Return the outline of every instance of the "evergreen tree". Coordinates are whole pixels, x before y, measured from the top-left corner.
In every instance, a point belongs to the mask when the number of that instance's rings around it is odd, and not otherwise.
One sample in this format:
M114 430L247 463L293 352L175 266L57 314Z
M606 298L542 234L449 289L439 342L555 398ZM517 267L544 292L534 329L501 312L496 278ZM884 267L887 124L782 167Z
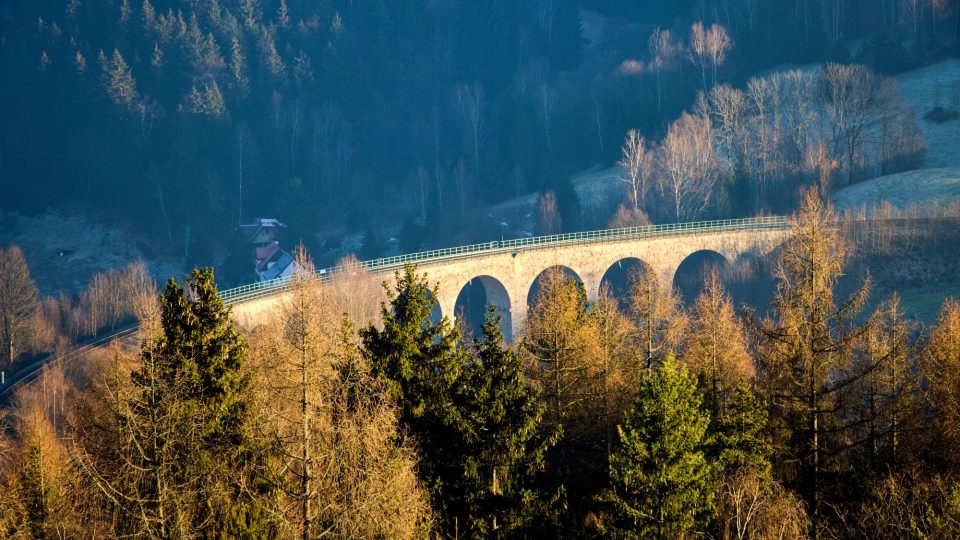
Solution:
M383 249L378 240L377 235L372 226L368 225L365 229L363 237L363 242L359 254L360 260L371 260L383 256Z
M245 98L249 90L250 83L246 73L246 62L243 49L237 37L233 36L231 39L231 54L230 69L232 76L232 85L237 91L241 98Z
M361 330L364 353L371 363L373 374L385 381L393 398L398 401L400 424L416 438L421 459L419 471L439 510L450 511L446 503L453 494L452 485L460 472L460 465L451 459L450 442L459 439L464 423L454 399L456 387L465 363L464 354L457 346L461 335L445 316L437 325L429 319L437 300L434 292L428 289L426 278L416 273L415 265L407 265L402 273L395 273L396 288L392 290L385 285L388 301L382 305L382 330L373 325Z
M250 378L242 372L247 353L246 343L230 317L230 311L219 298L212 269L194 270L190 285L193 299L188 298L180 287L170 281L162 299L162 318L163 336L153 354L163 357L163 363L183 372L187 379L185 405L200 422L200 438L196 447L198 462L215 482L215 488L206 494L213 519L207 525L209 534L243 537L264 534L274 527L267 508L270 486L253 474L259 462L269 458L269 450L251 437L249 429L250 418L245 397L250 385ZM201 487L201 494L208 490Z
M702 524L713 507L711 467L706 460L705 447L709 416L703 411L695 382L684 367L678 365L672 354L667 356L662 364L641 382L638 399L624 424L618 428L619 444L611 459L610 473L614 492L605 498L612 506L614 518L605 531L615 537L634 538L678 538Z
M770 457L772 453L772 446L766 438L767 416L766 404L753 393L744 380L735 387L730 399L725 408L711 411L711 421L708 431L708 457L716 469L717 474L729 473L744 467L752 468L763 478L770 478Z
M482 338L475 338L476 358L468 364L459 386L457 401L464 420L459 440L462 457L452 457L463 465L459 486L463 499L454 506L464 518L462 527L474 537L483 538L516 535L524 525L530 526L532 516L545 508L537 508L538 498L532 487L534 475L543 469L546 450L554 442L554 438L541 436L539 429L545 407L538 393L527 385L522 356L505 345L500 327L501 318L491 305L482 325Z
M272 454L271 448L254 437L247 401L250 381L243 371L247 346L230 318L230 312L217 293L211 270L195 270L189 284L190 296L171 279L161 297L161 333L145 341L138 368L132 373L129 386L118 382L107 394L116 398L103 401L95 423L102 428L79 436L94 453L84 463L84 471L95 479L114 504L116 534L147 533L161 538L200 534L206 537L232 537L247 538L275 534L275 522L270 504L273 486L257 473Z
M142 6L142 13L144 24L145 30L150 30L153 24L156 17L156 13L154 8L150 0L144 0Z
M128 109L132 107L139 98L139 94L136 87L136 83L131 70L119 50L115 48L112 58L104 63L105 57L101 56L101 64L104 68L105 82L105 87L108 94L115 103Z

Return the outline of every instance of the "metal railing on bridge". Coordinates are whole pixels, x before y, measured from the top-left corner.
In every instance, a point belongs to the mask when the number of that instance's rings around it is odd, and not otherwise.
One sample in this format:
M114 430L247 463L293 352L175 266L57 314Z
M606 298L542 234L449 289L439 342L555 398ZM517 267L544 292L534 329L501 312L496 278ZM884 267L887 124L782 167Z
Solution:
M601 230L504 240L433 250L363 261L355 268L363 268L378 273L400 268L409 263L421 263L474 257L504 251L513 251L529 249L540 249L572 244L605 242L681 235L754 230L780 230L788 228L788 219L783 216L762 217L667 224ZM286 289L290 282L291 277L282 277L220 291L220 296L225 302L233 304L279 293ZM351 270L351 268L329 269L317 270L321 280L327 283L336 271Z

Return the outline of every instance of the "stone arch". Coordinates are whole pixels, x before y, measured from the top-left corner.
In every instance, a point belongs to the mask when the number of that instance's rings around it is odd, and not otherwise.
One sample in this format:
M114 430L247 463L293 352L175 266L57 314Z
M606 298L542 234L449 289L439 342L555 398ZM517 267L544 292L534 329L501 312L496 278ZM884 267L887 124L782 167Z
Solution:
M541 271L532 282L528 288L527 299L527 303L528 307L533 306L536 300L540 290L540 285L544 276L550 271L555 269L559 269L567 276L577 280L578 282L583 283L583 280L576 271L566 266L557 264L559 265L553 265Z
M729 261L725 256L715 250L707 249L701 249L686 256L674 271L672 285L680 294L686 304L691 304L702 289L703 280L713 268L722 273L729 267Z
M502 282L496 278L488 275L481 275L471 279L461 288L454 305L454 314L458 321L462 321L465 327L471 330L475 336L479 336L480 331L488 306L493 304L497 309L497 313L502 317L500 327L507 341L513 341L513 333L511 301L508 291Z
M610 293L622 303L629 296L630 282L629 282L631 274L635 272L653 272L652 266L638 257L624 257L613 263L604 273L600 281L600 289L602 290L605 285L609 288Z

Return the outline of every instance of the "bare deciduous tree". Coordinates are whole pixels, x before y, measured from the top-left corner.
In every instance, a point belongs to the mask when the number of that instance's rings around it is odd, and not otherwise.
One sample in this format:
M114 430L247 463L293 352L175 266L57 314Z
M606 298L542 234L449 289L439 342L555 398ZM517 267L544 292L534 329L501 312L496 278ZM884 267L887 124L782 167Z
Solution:
M700 70L704 91L708 91L707 78L707 69L709 65L712 71L712 83L716 86L718 67L723 64L729 51L732 47L732 42L726 29L722 26L713 23L707 30L699 20L691 26L687 55L690 62Z
M356 256L351 255L338 260L330 278L329 287L340 311L357 324L364 326L372 324L380 325L380 303L387 300L380 280L364 267Z
M670 126L666 137L660 146L659 159L659 187L662 194L667 197L674 210L674 216L678 221L697 219L713 202L715 193L714 189L718 179L718 155L714 142L713 126L709 118L684 113L681 117Z
M706 72L710 59L707 40L707 33L701 21L693 23L691 28L687 50L687 56L690 62L700 70L701 78L704 91L707 91L707 85Z
M709 96L709 108L727 163L727 168L732 171L736 168L738 162L746 158L747 137L745 132L748 108L747 98L743 91L725 84L712 87Z
M732 41L726 29L722 25L712 24L706 35L706 51L709 57L712 68L712 82L714 86L718 83L718 67L725 62L726 56L732 48Z
M849 182L853 181L857 166L863 160L862 152L868 133L869 126L875 121L880 110L878 96L879 85L877 78L870 69L862 65L845 65L830 63L822 69L818 85L820 101L826 112L830 134L830 142L835 156L840 157Z
M485 134L484 101L484 95L483 88L478 84L471 85L461 85L456 88L455 95L455 105L457 113L463 122L473 160L475 185L479 187L481 175L480 160L481 147Z
M562 219L559 212L555 193L551 190L548 190L542 194L538 203L538 223L541 234L558 234L562 229Z
M672 68L676 59L677 54L680 49L680 45L674 42L671 32L656 26L648 39L648 51L650 58L649 64L655 69L657 84L657 95L658 113L662 111L662 79L661 75L663 70Z
M617 178L628 186L630 200L635 210L645 206L645 199L653 169L654 156L652 151L648 149L646 139L635 130L630 130L621 149L621 158L617 164L624 173Z

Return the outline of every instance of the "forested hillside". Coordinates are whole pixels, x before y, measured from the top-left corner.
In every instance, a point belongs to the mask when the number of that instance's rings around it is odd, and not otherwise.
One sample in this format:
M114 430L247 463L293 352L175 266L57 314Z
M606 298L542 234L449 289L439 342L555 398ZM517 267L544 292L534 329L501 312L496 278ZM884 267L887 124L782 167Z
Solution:
M204 263L223 260L236 224L265 214L289 223L293 237L322 250L314 233L328 229L376 231L385 224L416 223L405 246L446 244L454 233L466 241L500 234L485 225L484 204L551 188L556 194L564 231L607 222L610 215L581 217L568 178L593 164L611 165L621 157L620 146L631 128L650 141L680 143L703 134L705 111L697 112L696 94L727 82L746 91L748 78L776 65L830 61L865 64L875 72L888 73L918 65L954 49L960 9L950 0L776 0L619 2L562 0L502 2L235 0L192 1L138 0L60 0L49 2L10 1L0 7L0 98L5 103L0 148L1 208L28 212L56 206L77 209L143 232L154 249ZM718 130L716 144L730 164L710 172L660 171L658 178L702 174L713 192L703 211L673 210L665 187L647 204L646 213L658 220L791 208L795 188L765 185L789 177L806 184L818 176L817 166L771 166L758 173L724 144ZM766 86L748 95L751 114L780 113L769 101L779 88ZM867 158L855 147L852 154L831 156L843 168ZM764 159L776 160L778 142L764 141ZM667 128L686 108L694 117L679 120L672 139ZM793 161L814 160L802 145ZM369 238L370 256L384 240Z
M34 383L16 387L3 413L9 424L0 441L0 534L9 538L323 538L753 538L956 538L960 532L960 411L960 302L946 300L934 325L922 329L905 317L897 295L874 295L869 276L843 288L852 246L832 209L812 190L805 195L770 275L776 286L767 316L736 307L717 273L709 274L689 308L648 266L633 270L622 299L605 286L596 300L589 300L581 283L556 268L547 271L515 344L505 343L495 307L475 334L447 318L433 319L437 286L411 264L396 274L378 314L368 307L380 297L367 287L374 276L353 272L323 284L302 248L289 290L250 329L242 332L219 296L210 270L197 270L182 286L171 279L157 299L137 268L103 279L122 309L133 309L141 326L139 351L116 344L49 365ZM39 300L18 250L0 252L0 323L18 321L15 332L29 328ZM862 231L890 240L882 226ZM4 352L24 346L7 340Z

